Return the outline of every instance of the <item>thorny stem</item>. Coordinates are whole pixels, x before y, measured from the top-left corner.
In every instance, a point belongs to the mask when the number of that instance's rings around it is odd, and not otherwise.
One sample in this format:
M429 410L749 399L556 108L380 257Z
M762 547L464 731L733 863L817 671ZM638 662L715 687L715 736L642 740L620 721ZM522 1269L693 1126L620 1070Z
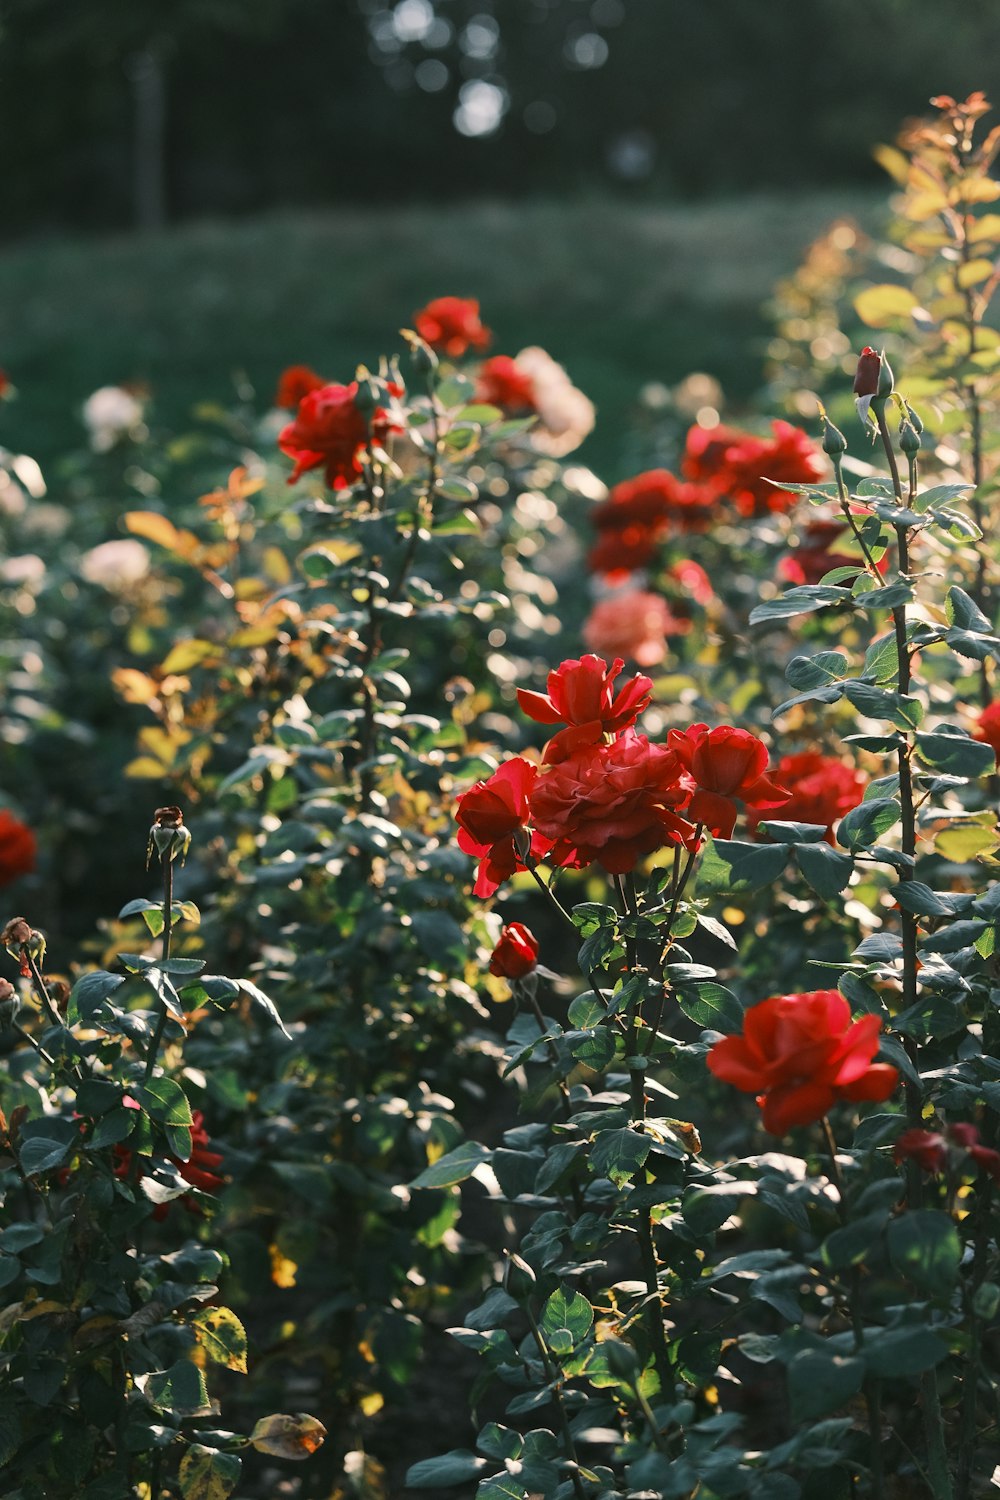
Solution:
M884 1492L884 1475L882 1450L881 1389L879 1380L866 1379L864 1387L869 1433L873 1500L881 1500ZM838 1215L843 1225L849 1223L845 1183L837 1156L837 1145L828 1116L824 1115L821 1121L830 1163L831 1178L838 1192ZM851 1267L848 1303L856 1350L860 1352L864 1344L863 1320L860 1305L860 1267Z
M929 1370L921 1376L922 1399L927 1420L927 1444L929 1475L935 1500L953 1500L945 1441L943 1420L935 1370ZM910 861L899 872L901 882L913 880L916 843L916 830L909 740L903 738L897 750L901 811L901 848ZM901 933L903 952L903 998L905 1009L917 1004L917 923L915 915L901 909ZM892 609L898 657L898 688L901 696L910 692L911 679L905 603ZM877 413L878 427L888 462L895 496L900 507L904 504L903 491L895 455L884 414L884 404L880 404ZM919 1084L907 1080L905 1086L908 1119L911 1125L919 1125L922 1118L922 1096ZM896 526L899 573L908 574L909 564L905 526ZM908 1174L908 1201L911 1207L918 1207L921 1193L919 1172L914 1162ZM904 1045L916 1069L916 1048L911 1038L904 1038ZM911 486L916 477L911 469Z
M638 1210L637 1230L643 1274L647 1289L646 1312L654 1362L664 1396L674 1392L674 1380L663 1323L663 1313L651 1210L645 1206ZM632 1106L632 1128L641 1134L645 1131L646 1099L644 1066L629 1066ZM636 1058L639 1045L640 1006L636 1005L631 1014L625 1045L626 1059ZM634 918L638 915L634 881L616 877L616 882L627 914ZM627 961L630 974L636 971L636 939L629 936L626 940Z
M833 460L840 507L863 554L868 570L880 588L886 584L851 510L847 490L843 479L841 459L838 454Z
M574 1466L571 1472L572 1483L577 1500L585 1500L585 1495L579 1473L579 1461L564 1404L562 1400L560 1374L553 1362L537 1322L529 1304L525 1301L524 1310L542 1363L546 1378L552 1389L552 1398L557 1410L566 1454Z
M170 850L160 857L163 874L163 930L161 964L167 964L170 958L172 935L173 879L173 862L170 856ZM160 1010L153 1036L147 1055L143 1082L146 1086L151 1079L168 1019L168 1012L165 1004L161 999Z
M981 1173L976 1188L976 1220L973 1241L973 1261L966 1291L966 1303L969 1320L971 1346L969 1364L962 1381L956 1486L957 1500L970 1500L973 1461L975 1454L978 1389L984 1321L975 1311L975 1299L987 1273L988 1227L991 1190L992 1186L988 1178Z

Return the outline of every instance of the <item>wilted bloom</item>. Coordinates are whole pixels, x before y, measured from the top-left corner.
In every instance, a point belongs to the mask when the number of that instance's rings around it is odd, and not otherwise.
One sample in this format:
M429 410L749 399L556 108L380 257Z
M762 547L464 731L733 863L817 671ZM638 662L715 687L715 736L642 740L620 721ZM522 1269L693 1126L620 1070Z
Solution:
M432 348L453 358L460 357L471 348L481 350L487 348L491 337L490 330L483 325L480 319L480 303L476 300L450 296L444 296L433 300L414 315L414 325L421 338Z
M538 940L524 923L516 922L504 926L489 963L489 969L492 974L512 981L521 979L533 972L537 965L539 947Z
M709 487L719 499L728 499L741 515L751 518L788 510L797 500L796 493L780 487L784 484L812 484L822 476L823 468L819 453L805 432L784 421L772 422L771 440L723 427L704 429L696 426L688 431L682 468L686 476Z
M686 633L691 627L690 621L676 616L663 596L646 591L626 590L609 595L595 603L582 628L583 640L594 650L609 654L619 654L643 667L653 666L665 658L668 638Z
M150 555L147 548L138 540L133 538L121 538L102 543L83 554L80 560L79 569L84 579L113 593L126 593L148 575L150 564Z
M6 808L0 808L0 887L6 886L23 875L34 871L37 855L37 841L31 829Z
M118 386L107 386L94 391L84 404L82 412L84 422L89 431L91 448L96 452L107 452L123 439L141 435L144 406L131 390Z
M882 1021L870 1014L853 1021L847 1000L836 990L773 996L746 1011L743 1036L728 1036L716 1042L707 1056L708 1067L716 1077L756 1096L766 1130L776 1135L819 1121L836 1101L881 1101L888 1098L898 1084L898 1072L893 1065L874 1063Z
M320 389L326 384L323 378L307 366L299 364L287 367L281 374L273 403L277 408L295 410L303 399L313 391Z
M565 661L548 675L546 695L527 689L518 689L517 696L522 711L534 721L545 724L564 723L570 727L553 737L546 748L545 761L555 761L586 745L600 742L605 734L612 734L634 723L649 704L652 686L651 679L640 674L630 677L616 691L613 684L624 669L624 661L618 657L609 668L604 659L593 654Z
M550 843L528 832L530 794L538 774L538 767L521 757L514 757L485 780L478 782L459 797L454 815L459 825L458 844L464 851L479 858L480 862L474 893L479 896L491 896L503 881L525 867L522 854L529 850L536 859L549 851Z
M979 741L990 745L994 750L998 768L1000 768L1000 699L991 703L984 708L978 718L974 738Z
M295 419L283 428L278 439L281 450L296 461L288 481L290 485L309 470L322 466L327 484L334 489L341 489L354 482L362 472L361 456L370 436L378 443L384 443L391 424L384 410L375 408L369 423L357 404L358 384L354 381L347 385L327 384L310 392L302 399Z
M552 857L557 863L580 867L596 862L611 874L632 870L639 860L670 843L693 847L694 827L676 812L688 795L681 781L681 764L676 754L627 728L612 743L588 746L548 769L539 777L531 793L531 811L535 828L554 845Z
M690 779L692 794L685 812L693 821L704 824L713 835L729 838L738 812L734 798L756 809L778 809L788 802L790 793L767 776L768 752L762 741L748 731L725 725L710 729L705 724L697 724L684 731L670 730L667 745L677 753Z
M805 751L781 757L774 771L774 780L791 795L773 816L783 821L825 825L827 841L833 843L833 824L863 800L867 779L859 770L834 757L826 756L816 751ZM747 819L750 830L754 832L762 819L760 812L751 809Z

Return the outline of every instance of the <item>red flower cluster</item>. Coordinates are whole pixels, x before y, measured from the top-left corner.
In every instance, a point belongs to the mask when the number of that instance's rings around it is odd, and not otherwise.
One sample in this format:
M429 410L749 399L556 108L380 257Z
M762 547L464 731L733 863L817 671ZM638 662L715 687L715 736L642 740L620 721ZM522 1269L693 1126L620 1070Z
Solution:
M775 779L791 793L779 813L780 820L826 826L827 841L833 843L833 824L862 801L868 780L861 772L839 760L816 751L806 751L782 757L775 771ZM747 816L750 827L755 833L761 820L759 815L753 812Z
M17 818L7 808L0 808L0 887L6 886L21 876L34 870L37 852L37 841L31 829Z
M520 368L513 356L499 355L486 360L480 368L475 393L476 401L496 406L509 416L524 416L537 410L537 395L534 381L529 373Z
M327 484L334 489L344 488L358 478L362 471L360 457L370 437L383 445L390 430L395 430L395 425L382 408L376 408L369 421L357 404L358 385L356 381L348 385L324 384L312 389L301 399L295 419L283 428L278 439L281 450L295 460L295 467L287 482L292 485L304 473L319 466L323 468ZM390 395L402 394L399 387L389 386Z
M525 924L516 922L503 927L489 964L489 970L493 975L513 981L523 979L536 969L539 949L539 942Z
M682 470L686 478L707 486L719 501L728 500L742 516L751 518L788 510L797 500L795 493L781 488L781 484L809 484L819 479L823 471L819 454L804 432L779 419L772 424L773 438L769 440L721 426L709 430L696 426L688 431Z
M1000 699L991 703L983 709L978 718L974 738L979 741L988 744L994 749L997 765L1000 769ZM2 864L2 842L0 842L0 864Z
M274 400L275 406L281 409L295 410L304 398L312 392L321 388L327 383L324 379L309 367L304 365L293 365L285 369L281 374Z
M893 1156L897 1163L912 1159L926 1172L934 1174L963 1165L966 1159L975 1163L976 1167L987 1173L994 1183L1000 1185L1000 1152L980 1144L978 1130L971 1123L958 1123L946 1126L943 1134L916 1128L909 1129L900 1136L893 1149Z
M421 338L434 349L453 358L460 357L471 348L481 350L487 348L491 337L490 330L483 325L480 319L480 305L477 300L460 298L455 296L446 296L434 299L414 315L414 325Z
M696 850L704 829L728 836L737 816L737 799L756 807L779 807L789 795L766 776L767 750L750 732L728 726L671 731L666 745L655 745L634 729L635 720L649 702L651 680L638 674L615 691L615 682L625 665L619 658L610 667L598 656L568 660L549 676L547 695L521 690L521 705L536 722L567 724L546 746L540 768L518 756L458 798L459 847L481 859L474 892L487 897L530 858L544 857L561 866L582 867L596 861L611 873L626 873L644 857L669 844Z
M882 1101L889 1097L899 1081L896 1067L874 1062L881 1022L877 1016L866 1015L852 1022L849 1004L838 991L827 990L770 997L746 1012L743 1036L726 1036L714 1044L706 1060L712 1074L744 1091L756 1094L765 1129L776 1135L819 1121L836 1101Z
M609 574L632 571L648 564L654 555L657 544L673 529L686 532L707 529L715 499L714 495L692 484L685 484L666 470L658 469L644 472L615 486L606 501L597 506L591 517L600 535L588 558L592 571Z

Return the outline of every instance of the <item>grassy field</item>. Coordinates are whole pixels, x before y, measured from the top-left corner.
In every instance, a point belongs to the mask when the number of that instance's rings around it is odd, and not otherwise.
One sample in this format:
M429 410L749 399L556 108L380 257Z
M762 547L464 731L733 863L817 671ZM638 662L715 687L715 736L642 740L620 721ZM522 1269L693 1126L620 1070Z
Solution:
M46 460L80 441L79 405L100 384L139 381L153 388L159 421L176 428L199 400L227 400L239 371L266 397L283 365L303 360L333 379L348 379L357 363L399 345L394 333L426 299L447 292L479 296L496 337L494 352L515 352L526 343L544 344L597 403L600 425L585 454L613 480L620 450L616 438L643 383L654 380L672 383L695 368L716 374L736 402L749 398L758 386L766 324L760 309L776 278L793 269L807 243L838 214L851 213L870 223L879 199L828 193L778 197L755 196L698 206L639 206L606 200L562 204L482 202L444 208L359 209L185 225L155 238L123 237L21 244L0 251L0 363L17 385L21 398L1 414L0 441Z

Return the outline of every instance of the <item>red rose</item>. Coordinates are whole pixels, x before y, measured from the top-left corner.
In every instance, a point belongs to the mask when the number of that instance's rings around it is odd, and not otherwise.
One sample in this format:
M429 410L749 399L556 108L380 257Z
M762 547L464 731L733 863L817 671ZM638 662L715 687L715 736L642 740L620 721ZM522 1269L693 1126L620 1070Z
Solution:
M216 1193L225 1181L214 1169L221 1165L224 1157L210 1149L210 1139L204 1127L204 1115L198 1110L192 1112L191 1139L191 1156L186 1163L171 1154L168 1159L176 1168L180 1176L193 1187L209 1194ZM114 1176L120 1180L128 1180L132 1173L132 1150L125 1145L119 1144L114 1147ZM171 1204L162 1202L154 1208L153 1218L159 1222L166 1218ZM197 1202L185 1195L179 1200L184 1206L197 1211ZM122 1100L124 1106L138 1109L139 1105L127 1095Z
M0 887L8 885L21 876L35 870L37 843L34 833L8 810L0 807Z
M518 688L517 696L520 707L529 718L544 724L564 723L571 727L554 736L547 745L544 760L554 763L586 745L599 743L605 734L612 734L634 723L649 704L652 687L652 680L641 674L632 675L615 693L613 684L625 667L620 657L609 667L601 657L591 654L565 661L548 676L546 694Z
M481 351L489 345L491 333L480 321L480 305L477 300L446 296L432 300L414 315L414 325L421 338L433 348L454 358L461 357L470 347Z
M882 1021L875 1015L866 1015L852 1022L849 1004L838 991L821 991L770 997L746 1011L743 1036L728 1036L715 1043L706 1059L712 1074L746 1092L756 1093L766 1130L780 1136L792 1128L820 1121L835 1101L881 1101L887 1099L898 1083L898 1071L891 1065L873 1063Z
M902 1133L894 1145L893 1152L894 1160L898 1163L908 1160L914 1160L925 1172L934 1173L942 1171L947 1159L947 1143L943 1135L918 1128L911 1128Z
M608 574L633 570L648 563L658 542L672 525L683 531L704 530L709 523L711 510L716 502L713 494L692 484L685 484L668 471L659 469L644 472L615 486L607 499L593 510L591 520L601 534L588 559L592 571Z
M1000 699L984 708L978 718L976 730L973 737L977 740L990 745L994 750L998 768L1000 768Z
M512 981L524 978L536 968L539 949L539 943L528 927L521 923L516 922L504 926L489 963L489 969L492 974Z
M691 798L684 811L692 821L704 824L713 835L728 838L732 832L737 814L734 797L752 807L768 809L782 807L789 799L790 793L766 776L768 754L766 746L750 732L730 726L721 726L710 730L705 724L697 724L685 731L671 730L668 736L668 746L677 753L693 785Z
M285 369L280 377L273 405L279 408L295 410L303 399L313 391L322 388L326 383L323 378L306 365L293 365Z
M295 460L295 467L287 483L292 484L306 471L323 466L327 484L334 489L344 488L358 478L362 471L360 456L368 442L369 428L364 415L356 403L357 381L347 385L327 384L311 391L301 400L296 418L282 429L278 440L281 450ZM376 408L371 419L370 435L377 443L383 443L391 425L384 410Z
M707 483L719 497L729 499L742 516L753 518L789 509L799 498L792 492L781 488L781 484L809 484L819 479L823 472L821 457L805 432L781 420L773 422L771 440L725 428L706 429L692 428L687 435L683 471L688 477Z
M636 525L620 531L605 530L588 553L587 564L591 572L611 578L645 568L654 557L658 538L652 530Z
M581 867L597 861L609 874L629 871L645 856L670 843L691 848L695 829L675 812L688 795L680 780L681 764L676 754L627 728L612 743L587 746L540 774L531 794L531 810L535 828L553 844L553 857L559 864Z
M867 779L861 772L834 757L825 756L814 750L781 757L773 775L778 784L790 792L790 797L781 807L777 815L783 821L826 825L827 842L833 843L833 824L863 800ZM749 812L748 823L751 831L755 831L762 818L755 812Z
M509 415L524 415L537 411L535 384L531 376L520 368L513 357L501 355L495 356L484 362L479 372L475 394L476 401L494 405Z
M966 1157L989 1176L994 1183L1000 1184L1000 1153L980 1144L978 1129L970 1123L960 1122L946 1126L944 1135L915 1128L905 1131L894 1144L893 1155L896 1163L912 1159L927 1173L939 1173L952 1164L959 1168Z
M455 815L459 825L458 844L465 852L477 856L480 862L474 893L478 896L491 896L503 881L525 867L516 843L528 847L529 797L538 775L538 767L521 757L515 757L501 766L491 777L477 783L459 797ZM537 858L548 852L549 844L541 838L531 837L530 851Z

